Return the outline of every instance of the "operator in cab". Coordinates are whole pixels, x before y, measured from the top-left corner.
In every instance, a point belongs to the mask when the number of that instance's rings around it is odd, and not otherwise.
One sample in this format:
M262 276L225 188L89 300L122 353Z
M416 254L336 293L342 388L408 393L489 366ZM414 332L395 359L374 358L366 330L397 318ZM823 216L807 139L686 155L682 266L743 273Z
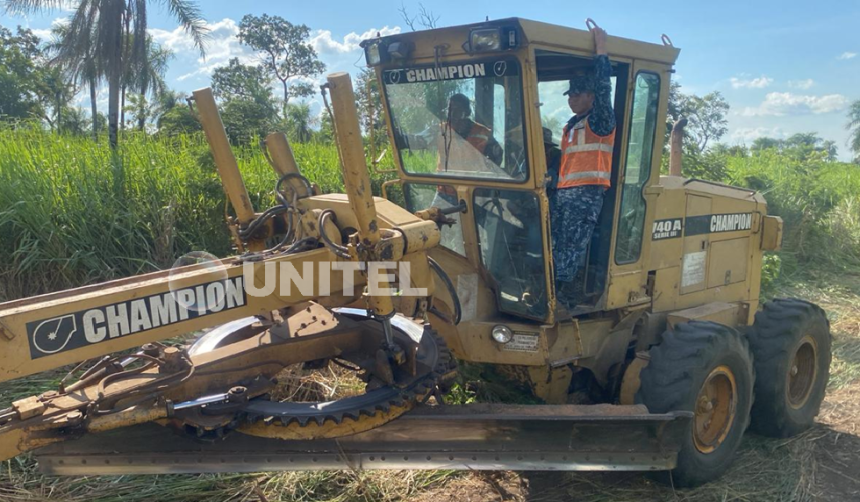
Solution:
M490 128L473 120L471 103L468 97L460 92L450 96L444 115L444 121L437 126L429 127L421 133L405 136L406 143L403 147L415 150L429 150L434 143L437 151L437 172L447 173L453 175L481 172L490 173L501 170L500 164L503 158L503 149L494 137ZM440 187L440 192L444 192L448 195L455 196L451 187Z
M582 264L601 211L605 192L610 186L612 158L616 123L611 101L611 68L606 49L606 31L596 26L591 29L595 45L594 72L575 75L570 81L566 93L570 109L574 114L562 131L561 152L556 193L551 202L551 220L556 289L560 304L572 311L582 300L583 290Z

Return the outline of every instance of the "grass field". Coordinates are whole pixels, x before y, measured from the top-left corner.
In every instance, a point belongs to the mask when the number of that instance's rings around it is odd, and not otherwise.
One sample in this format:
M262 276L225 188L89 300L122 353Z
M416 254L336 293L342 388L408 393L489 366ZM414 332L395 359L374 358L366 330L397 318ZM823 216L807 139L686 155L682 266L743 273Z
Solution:
M858 219L854 193L860 193L858 175L838 165L815 170L782 168L779 159L758 158L731 164L732 181L752 185L763 182L768 197L790 224L786 250L768 263L775 268L783 262L782 278L769 284L769 295L798 297L817 302L828 311L834 336L834 359L827 398L816 428L790 440L771 440L749 434L730 472L718 481L694 490L680 490L640 474L411 471L399 472L340 472L54 478L41 476L32 457L24 456L0 464L0 502L40 500L87 501L473 501L496 500L564 501L755 501L860 500L860 271L857 267ZM81 138L59 138L40 132L0 131L0 301L167 267L178 254L198 248L225 256L231 252L224 226L224 197L206 146L199 136L162 139L131 135L116 156ZM335 149L324 145L294 145L302 171L325 191L338 191L341 185ZM258 208L271 202L272 172L257 148L246 147L235 150L251 196ZM55 386L62 373L58 371L0 385L0 404ZM820 257L822 239L829 239L829 253Z

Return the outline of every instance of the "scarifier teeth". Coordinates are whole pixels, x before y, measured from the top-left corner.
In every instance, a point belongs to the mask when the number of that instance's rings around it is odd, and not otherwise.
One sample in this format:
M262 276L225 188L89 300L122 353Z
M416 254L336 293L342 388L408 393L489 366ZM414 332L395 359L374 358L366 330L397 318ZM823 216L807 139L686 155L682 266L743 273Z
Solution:
M406 406L410 403L425 402L443 378L449 377L457 367L457 363L439 335L430 330L436 343L436 359L435 364L428 373L424 375L393 397L389 395L385 400L373 403L366 403L353 409L335 412L319 409L317 413L310 413L299 415L272 415L248 412L237 415L235 423L231 423L226 432L233 428L243 421L250 424L261 423L266 426L279 426L286 427L293 426L304 427L312 422L319 426L323 426L329 420L336 424L340 424L347 420L358 422L365 418L371 418L376 416L378 412L389 413L393 407L401 408ZM206 432L197 427L197 433L211 437L212 432ZM219 438L223 436L225 431L221 429L213 434Z

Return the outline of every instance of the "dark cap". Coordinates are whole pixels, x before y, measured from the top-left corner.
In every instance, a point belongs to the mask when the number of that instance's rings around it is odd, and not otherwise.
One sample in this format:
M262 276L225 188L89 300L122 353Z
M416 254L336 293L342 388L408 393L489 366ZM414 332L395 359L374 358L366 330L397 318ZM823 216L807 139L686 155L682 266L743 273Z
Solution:
M469 98L465 95L461 93L456 93L451 95L449 99L449 103L455 103L464 108L468 108L470 106L470 102Z
M553 141L553 136L552 132L549 128L545 127L542 128L543 134L543 141L545 145L558 146L558 144L554 142Z
M594 92L594 78L590 75L577 75L570 79L569 84L569 89L562 95L577 94L587 92Z

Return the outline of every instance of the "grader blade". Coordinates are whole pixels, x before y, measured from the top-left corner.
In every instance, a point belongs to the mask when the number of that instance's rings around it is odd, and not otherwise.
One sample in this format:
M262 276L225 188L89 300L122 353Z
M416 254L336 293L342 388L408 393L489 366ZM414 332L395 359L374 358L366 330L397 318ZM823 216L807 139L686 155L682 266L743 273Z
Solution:
M350 436L333 439L280 441L234 433L217 442L202 442L172 433L169 429L149 424L87 436L77 441L50 445L36 452L40 467L45 474L66 475L199 473L349 469L585 470L667 470L675 467L679 448L692 416L689 412L650 414L644 406L586 405L527 405L472 404L459 406L420 407L381 427Z

